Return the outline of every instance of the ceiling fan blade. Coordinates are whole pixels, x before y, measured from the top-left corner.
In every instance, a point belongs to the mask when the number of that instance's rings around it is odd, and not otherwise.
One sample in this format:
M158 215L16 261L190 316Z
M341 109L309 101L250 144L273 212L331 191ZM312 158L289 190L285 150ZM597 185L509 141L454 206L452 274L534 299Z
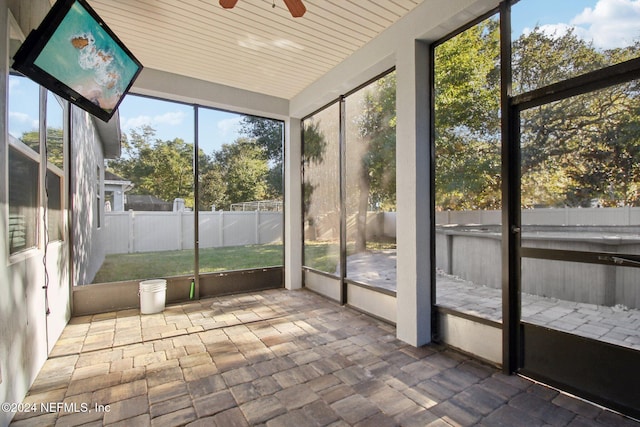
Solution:
M302 17L306 11L306 9L304 5L301 0L284 0L284 2L289 10L292 16L295 17Z
M236 4L238 0L219 0L219 5L226 9L229 9L233 8Z

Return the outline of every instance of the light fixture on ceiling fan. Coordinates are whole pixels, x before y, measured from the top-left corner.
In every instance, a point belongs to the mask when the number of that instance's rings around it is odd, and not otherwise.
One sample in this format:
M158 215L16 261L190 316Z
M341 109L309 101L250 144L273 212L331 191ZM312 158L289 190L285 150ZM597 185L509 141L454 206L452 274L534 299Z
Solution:
M302 17L306 11L306 9L302 1L303 0L283 0L289 11L294 18ZM233 8L236 4L238 0L219 0L219 4L225 9L229 9Z

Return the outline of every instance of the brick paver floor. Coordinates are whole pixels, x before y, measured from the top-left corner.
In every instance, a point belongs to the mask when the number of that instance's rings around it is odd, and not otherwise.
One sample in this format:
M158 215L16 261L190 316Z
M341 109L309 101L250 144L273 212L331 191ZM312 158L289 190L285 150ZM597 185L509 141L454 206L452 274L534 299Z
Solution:
M271 427L286 426L442 426L453 425L514 426L639 426L634 421L517 376L504 376L499 370L438 344L415 348L395 339L395 327L336 304L309 291L270 290L256 293L201 300L167 307L163 313L142 316L137 309L74 318L70 321L23 402L37 410L15 414L13 426L215 426L226 427L256 425Z
M581 303L522 293L522 315L524 321L589 338L595 339L617 345L640 350L640 310L619 305L612 307L586 303ZM502 290L478 284L438 271L436 290L436 304L461 312L498 322L502 322ZM349 278L373 286L396 292L396 250L383 250L356 254L348 257L347 271Z

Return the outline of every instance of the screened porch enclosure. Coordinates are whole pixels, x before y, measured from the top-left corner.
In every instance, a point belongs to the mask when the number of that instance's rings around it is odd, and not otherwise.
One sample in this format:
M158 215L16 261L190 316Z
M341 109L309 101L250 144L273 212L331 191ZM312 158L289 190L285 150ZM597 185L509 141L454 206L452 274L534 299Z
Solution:
M589 0L589 7L571 4L566 28L544 20L557 14L536 0L484 0L304 1L309 11L294 20L280 2L242 0L231 10L201 0L143 2L87 0L146 66L112 122L104 123L10 71L12 51L50 8L49 0L0 0L0 20L8 23L0 53L7 85L1 85L4 139L0 145L0 223L4 225L0 285L0 399L23 402L46 361L45 379L66 381L63 398L76 397L78 376L111 376L112 363L80 366L94 354L142 351L131 358L135 381L118 371L109 387L145 386L136 399L148 399L161 386L156 375L166 367L189 392L179 396L190 422L205 417L194 402L222 391L227 409L245 423L277 423L308 416L307 403L319 404L348 423L416 420L461 422L456 411L477 388L498 386L501 403L465 419L469 423L495 420L537 403L567 415L566 425L586 421L565 392L596 403L579 402L593 424L607 424L612 410L639 419L636 362L640 353L640 103L640 41L622 37L607 45L578 25L610 0ZM140 281L166 279L166 310L155 318L140 314ZM331 384L360 389L341 405L312 388L318 373ZM288 374L246 379L271 360ZM523 411L532 424L565 421ZM149 399L149 410L136 415L150 422L161 416ZM277 407L279 412L253 418L255 408ZM387 403L405 405L418 412L402 415ZM355 421L347 407L372 411ZM331 366L331 357L339 352L343 366ZM531 386L521 376L555 387ZM0 414L0 426L9 423L13 414ZM23 111L19 98L39 107ZM266 381L277 388L258 396ZM131 334L122 333L129 321L137 324ZM615 18L620 27L631 9ZM451 384L474 377L464 388ZM311 396L312 400L298 406L293 401ZM47 415L63 424L64 415Z

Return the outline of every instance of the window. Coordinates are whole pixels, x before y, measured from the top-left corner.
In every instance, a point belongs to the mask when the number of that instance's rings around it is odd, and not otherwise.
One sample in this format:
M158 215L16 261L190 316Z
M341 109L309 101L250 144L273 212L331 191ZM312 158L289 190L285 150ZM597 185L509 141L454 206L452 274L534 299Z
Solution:
M500 320L501 276L501 168L500 71L499 29L498 17L492 16L434 47L434 91L436 168L435 172L436 258L436 295L438 305L448 307L494 320ZM493 308L484 307L473 292L480 292L495 304Z
M105 191L105 212L109 212L113 211L114 207L115 197L114 191Z
M47 170L46 175L47 211L47 236L48 242L63 240L63 236L62 193L62 178L58 175L50 170Z
M637 19L631 9L631 2L620 2L615 6L597 2L591 7L585 7L585 1L562 2L562 12L557 14L541 12L539 0L520 0L512 6L512 34L513 52L512 61L514 94L527 92L574 77L632 59L638 56L638 41Z
M346 97L345 137L346 143L346 176L347 253L346 278L372 286L396 291L396 237L395 232L396 186L395 152L396 146L396 110L395 106L396 90L396 72L391 72Z
M95 196L96 211L94 220L102 232L106 258L102 261L102 255L98 251L96 262L102 263L96 275L81 284L104 283L160 277L194 276L194 205L193 176L194 106L157 99L128 95L119 106L124 143L122 155L116 159L109 159L104 167L100 166L96 169ZM101 176L107 175L105 185L101 186Z
M304 168L303 191L304 241L304 265L312 269L340 276L339 267L340 241L340 187L339 104L336 103L304 120L303 125L303 160Z
M40 147L39 121L40 87L25 77L10 74L8 103L9 109L9 171L8 175L9 193L9 253L12 254L38 246L38 227Z
M10 146L9 153L9 238L10 254L37 246L37 216L39 199L38 194L38 186L39 164L29 156L24 154L15 148Z
M101 215L102 205L101 182L101 170L99 166L96 169L96 203L94 212L96 228L101 228Z
M63 240L64 236L63 229L64 194L63 190L64 174L64 127L63 123L64 115L64 110L61 100L51 92L47 92L46 119L46 149L47 167L45 184L47 201L47 242Z
M277 120L231 113L202 107L198 107L199 205L199 273L277 266L283 265L283 247L282 243L283 221L282 207L283 195L282 183L283 147L283 123ZM227 127L220 127L221 123L226 123ZM235 128L235 132L229 132L230 128Z
M108 160L105 172L109 178L97 203L105 205L102 221L106 258L91 283L103 283L159 277L199 276L200 284L210 283L218 276L217 272L282 266L283 262L283 203L282 176L284 127L282 121L246 115L129 94L119 107L125 141L121 158ZM194 169L194 152L197 148L197 175ZM152 117L172 120L158 120L139 113L153 113ZM198 253L194 251L197 226ZM123 197L127 201L122 211ZM195 134L196 112L198 125Z

